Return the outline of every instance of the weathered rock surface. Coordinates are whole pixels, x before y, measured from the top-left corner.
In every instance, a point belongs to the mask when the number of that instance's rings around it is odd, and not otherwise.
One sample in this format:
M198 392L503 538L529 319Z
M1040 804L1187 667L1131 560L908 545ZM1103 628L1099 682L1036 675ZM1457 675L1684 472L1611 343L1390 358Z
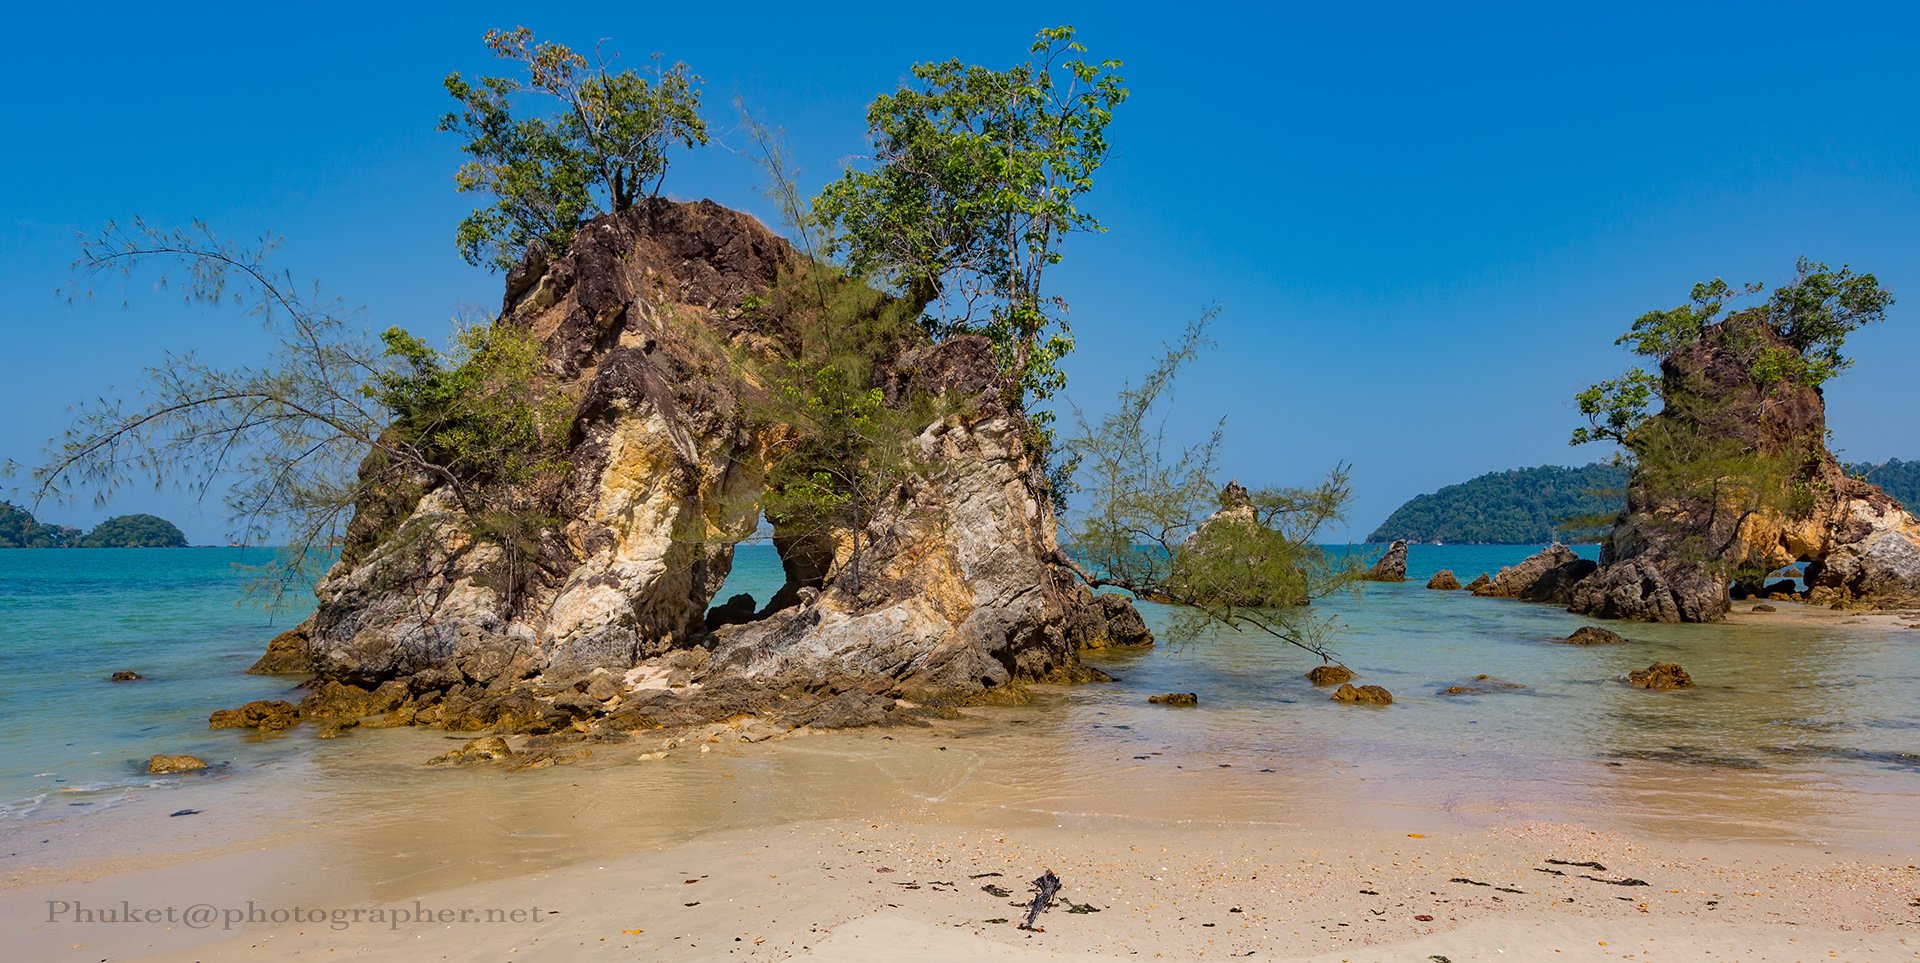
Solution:
M326 695L308 709L340 724L376 719L468 731L552 732L585 727L684 724L756 711L802 727L900 720L905 702L962 702L1022 681L1101 678L1076 660L1079 648L1152 641L1125 597L1092 595L1056 570L1055 522L1022 416L1006 407L991 344L979 336L902 345L875 377L891 405L913 392L944 397L949 414L911 440L914 459L935 469L905 485L861 535L862 563L849 565L852 532L773 532L788 582L758 613L748 597L711 605L732 564L733 541L755 528L773 429L749 418L748 403L762 388L742 374L741 357L772 357L793 335L762 297L798 255L751 217L711 204L653 200L584 226L566 253L552 262L533 254L508 277L502 322L526 327L544 348L549 385L575 404L569 474L539 483L561 522L540 534L537 550L510 569L496 546L468 539L458 505L430 479L359 506L340 560L318 586L315 616L276 643L257 671L303 671L309 659ZM384 696L372 702L326 683Z
M1752 612L1761 614L1777 612L1777 607L1764 603L1754 605L1751 609Z
M1762 594L1764 574L1803 560L1810 599L1823 604L1893 606L1920 597L1920 522L1874 485L1847 476L1825 445L1824 397L1819 389L1788 380L1762 381L1755 363L1761 352L1794 350L1759 312L1748 310L1707 328L1702 338L1662 360L1660 375L1666 406L1653 423L1668 436L1709 449L1728 446L1797 466L1790 486L1806 497L1788 501L1742 498L1739 481L1692 490L1670 486L1660 491L1639 473L1629 485L1627 509L1603 545L1602 570L1572 593L1571 610L1605 618L1669 622L1702 622L1720 619L1730 608L1729 582L1741 579L1742 595Z
M1591 560L1581 558L1564 545L1554 544L1517 564L1503 568L1488 582L1472 590L1476 596L1514 598L1528 601L1565 603L1571 599L1576 585L1599 567Z
M1355 673L1346 666L1338 664L1325 664L1314 667L1306 674L1306 678L1315 686L1334 685L1348 682L1355 678Z
M1492 578L1487 574L1483 572L1463 587L1477 596L1481 594L1481 590L1491 585Z
M1186 707L1196 706L1198 701L1196 693L1167 693L1148 697L1148 703L1153 704Z
M1628 676L1629 684L1636 687L1649 689L1664 690L1691 687L1693 683L1688 673L1680 666L1673 663L1655 662L1646 669L1631 671Z
M1391 693L1384 688L1376 685L1365 685L1357 687L1350 684L1342 684L1330 697L1331 701L1359 704L1384 705L1392 704L1393 699Z
M1628 639L1610 630L1597 626L1588 625L1578 628L1566 638L1565 643L1576 645L1624 644Z
M1385 582L1397 582L1405 580L1408 549L1408 543L1403 539L1393 541L1383 555L1362 577L1367 580Z
M1426 589L1435 590L1450 591L1458 590L1462 587L1454 573L1450 570L1443 569L1436 573L1426 585Z
M1126 596L1112 593L1094 594L1081 587L1082 596L1072 608L1072 620L1068 627L1069 642L1079 651L1113 647L1136 647L1153 645L1154 637L1139 612Z
M151 774L160 774L204 770L209 766L204 760L189 754L156 754L151 756L146 771Z
M308 641L303 629L298 627L274 637L269 643L266 653L246 671L251 674L311 674L316 667L308 651Z
M108 681L117 682L143 681L145 677L136 671L128 670L121 670L111 674Z
M462 746L430 759L428 765L471 765L508 760L516 755L504 739L496 736L473 739Z
M300 714L296 706L283 700L255 700L237 708L216 711L209 716L209 729L248 728L264 731L283 731L292 728L300 723Z

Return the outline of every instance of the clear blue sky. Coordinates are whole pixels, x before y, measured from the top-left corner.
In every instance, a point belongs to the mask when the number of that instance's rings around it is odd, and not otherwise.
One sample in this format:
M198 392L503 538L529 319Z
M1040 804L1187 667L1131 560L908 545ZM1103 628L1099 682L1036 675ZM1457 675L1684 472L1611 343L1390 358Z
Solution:
M1856 335L1857 367L1828 389L1834 443L1850 458L1920 457L1912 372L1920 347L1920 81L1914 47L1920 19L1909 6L1548 5L1463 13L1460 6L959 4L929 12L906 4L451 5L444 14L396 15L409 6L30 5L9 15L15 88L0 106L0 318L9 352L0 388L0 455L31 462L74 404L126 385L169 348L244 363L263 347L251 321L231 313L187 308L138 284L77 307L58 300L79 233L136 213L165 224L200 216L230 236L285 235L282 263L366 309L367 324L437 335L460 306L497 304L499 279L458 260L451 231L468 204L451 189L458 145L436 130L446 72L488 70L483 31L519 24L580 47L606 36L633 59L658 49L702 72L716 146L676 158L666 192L767 213L731 122L736 94L787 131L809 187L863 149L863 106L916 61L950 56L1004 66L1040 26L1072 22L1097 55L1122 58L1133 94L1110 130L1116 148L1090 204L1111 233L1074 239L1059 278L1082 343L1069 365L1072 400L1094 411L1206 302L1220 301L1219 347L1179 389L1177 431L1229 416L1227 472L1251 484L1309 483L1338 460L1353 464L1357 496L1345 537L1362 537L1404 498L1492 469L1591 460L1604 452L1567 449L1572 392L1627 363L1610 341L1640 312L1677 303L1700 278L1779 281L1801 254L1876 272L1901 300L1885 324ZM153 511L179 521L196 543L224 540L223 511L180 493L138 491L104 505L45 506L43 518L80 525L117 512Z

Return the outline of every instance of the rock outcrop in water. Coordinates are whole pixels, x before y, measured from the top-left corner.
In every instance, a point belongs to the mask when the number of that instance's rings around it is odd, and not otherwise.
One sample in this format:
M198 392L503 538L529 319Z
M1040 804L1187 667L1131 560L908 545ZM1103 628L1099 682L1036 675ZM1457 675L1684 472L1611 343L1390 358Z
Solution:
M1078 648L1152 640L1124 597L1095 596L1054 569L1055 523L1021 415L1006 406L991 345L977 336L899 346L878 377L890 403L910 390L941 396L953 414L927 425L911 442L916 463L934 467L907 480L863 534L867 547L856 573L846 566L845 533L773 532L789 582L761 612L742 599L709 609L731 566L735 536L754 529L766 481L768 431L747 416L755 386L735 359L771 355L790 333L748 308L799 256L752 218L713 204L654 201L587 224L557 261L531 255L508 277L502 322L525 327L543 347L550 384L576 403L567 479L554 481L560 522L543 531L523 584L507 582L499 549L466 537L457 505L430 483L359 508L340 560L317 587L318 611L296 632L279 638L256 672L308 665L324 682L382 696L373 711L455 729L552 730L607 719L625 727L696 722L759 710L799 725L884 721L901 699L959 701L1019 680L1090 678L1075 656Z
M1804 561L1810 600L1824 604L1903 605L1920 598L1920 522L1874 485L1847 476L1825 444L1824 399L1820 389L1781 378L1765 380L1755 372L1757 352L1792 350L1758 312L1744 312L1707 328L1702 338L1663 359L1660 377L1667 408L1650 422L1676 447L1692 445L1703 451L1735 450L1789 465L1785 487L1801 496L1781 504L1748 497L1738 481L1680 495L1637 472L1628 489L1628 507L1603 546L1601 570L1579 584L1566 600L1573 611L1604 618L1672 622L1716 621L1730 609L1729 580L1746 578L1748 594L1757 593L1767 572Z
M1403 538L1392 542L1384 554L1362 577L1366 580L1384 582L1400 582L1406 579L1408 544Z
M1517 564L1503 568L1491 579L1484 583L1477 581L1471 589L1476 596L1514 598L1528 601L1566 603L1571 599L1575 586L1594 572L1598 566L1591 560L1581 558L1564 545L1554 544Z

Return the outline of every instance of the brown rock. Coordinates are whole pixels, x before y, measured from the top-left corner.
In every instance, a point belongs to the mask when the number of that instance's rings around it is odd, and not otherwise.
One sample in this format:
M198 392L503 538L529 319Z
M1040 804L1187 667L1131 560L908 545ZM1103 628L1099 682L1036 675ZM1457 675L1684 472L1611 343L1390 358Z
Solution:
M503 738L496 736L490 736L475 739L458 748L439 755L428 761L428 765L442 765L446 764L471 765L511 759L515 754Z
M121 682L140 681L146 678L138 672L129 670L115 671L110 677L110 681L115 682Z
M1148 701L1152 704L1189 707L1197 705L1197 693L1167 693L1149 697Z
M1565 641L1570 644L1579 645L1620 644L1627 642L1625 637L1602 627L1588 625L1576 629Z
M237 708L215 711L209 718L209 729L248 728L264 731L282 731L293 728L301 722L299 709L291 703L281 700L255 700Z
M1317 686L1326 685L1335 685L1351 681L1356 674L1348 667L1338 664L1324 664L1315 667L1306 674L1306 678L1313 684Z
M1443 569L1435 574L1426 585L1427 589L1449 591L1458 590L1462 587L1452 571Z
M1636 670L1629 673L1628 678L1629 684L1637 687L1658 690L1664 690L1690 687L1694 684L1687 672L1679 665L1672 663L1655 662L1644 670Z
M1778 611L1776 607L1769 604L1761 603L1752 606L1751 611L1755 613L1772 613Z
M1342 684L1330 697L1331 701L1360 704L1383 705L1392 704L1393 698L1389 691L1377 685L1365 685L1357 687L1350 684Z
M1483 572L1463 588L1477 595L1482 595L1484 589L1491 585L1491 579L1489 575Z
M312 674L316 668L308 651L308 642L304 625L282 633L270 640L266 652L246 671L250 674Z
M156 754L151 756L146 771L151 774L159 774L203 770L209 765L203 760L195 756L186 754Z
M1572 597L1575 586L1598 568L1596 562L1580 558L1564 545L1554 544L1517 564L1503 568L1486 584L1474 589L1474 594L1480 596L1513 598L1531 601L1565 603Z
M1406 540L1400 539L1392 542L1379 560L1361 577L1369 581L1396 582L1405 581L1408 546Z
M1440 694L1450 696L1479 695L1524 689L1525 685L1504 680L1482 673L1470 680L1448 686L1440 690Z

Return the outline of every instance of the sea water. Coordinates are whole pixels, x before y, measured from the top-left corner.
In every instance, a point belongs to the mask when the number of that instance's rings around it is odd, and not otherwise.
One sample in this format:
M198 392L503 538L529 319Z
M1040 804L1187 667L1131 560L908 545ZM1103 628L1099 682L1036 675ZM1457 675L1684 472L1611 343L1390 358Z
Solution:
M1433 571L1450 567L1463 582L1526 557L1536 546L1412 546L1407 583L1371 584L1315 605L1336 626L1329 646L1364 682L1388 687L1396 702L1387 708L1336 705L1301 676L1319 660L1271 636L1213 628L1175 640L1166 609L1142 606L1162 645L1088 655L1115 682L1040 690L1031 705L982 709L973 732L950 752L922 754L954 772L914 769L902 791L1064 817L1115 814L1115 807L1171 818L1197 810L1282 821L1308 804L1332 808L1336 817L1368 812L1444 813L1470 823L1532 817L1638 821L1655 830L1689 835L1913 845L1909 814L1920 785L1920 631L1895 621L1783 606L1776 616L1740 613L1728 624L1700 626L1611 625L1630 639L1623 645L1574 647L1560 641L1585 621L1556 607L1424 589ZM283 738L206 730L207 713L257 698L299 698L294 679L244 675L269 638L306 612L269 613L240 603L258 552L190 550L20 550L0 552L0 797L13 819L85 815L127 796L205 780L144 774L151 753L196 752L235 779L316 759L328 773L368 771L351 755L375 733L319 742L304 727ZM782 578L770 545L743 545L717 602L743 591L764 602ZM1624 673L1656 661L1678 661L1694 675L1695 688L1651 693L1623 685ZM909 753L906 742L868 734L827 741L843 754ZM1444 689L1486 674L1521 686L1480 695L1446 695ZM1146 696L1175 690L1200 696L1193 710L1151 706ZM105 681L122 668L148 676L138 683Z

